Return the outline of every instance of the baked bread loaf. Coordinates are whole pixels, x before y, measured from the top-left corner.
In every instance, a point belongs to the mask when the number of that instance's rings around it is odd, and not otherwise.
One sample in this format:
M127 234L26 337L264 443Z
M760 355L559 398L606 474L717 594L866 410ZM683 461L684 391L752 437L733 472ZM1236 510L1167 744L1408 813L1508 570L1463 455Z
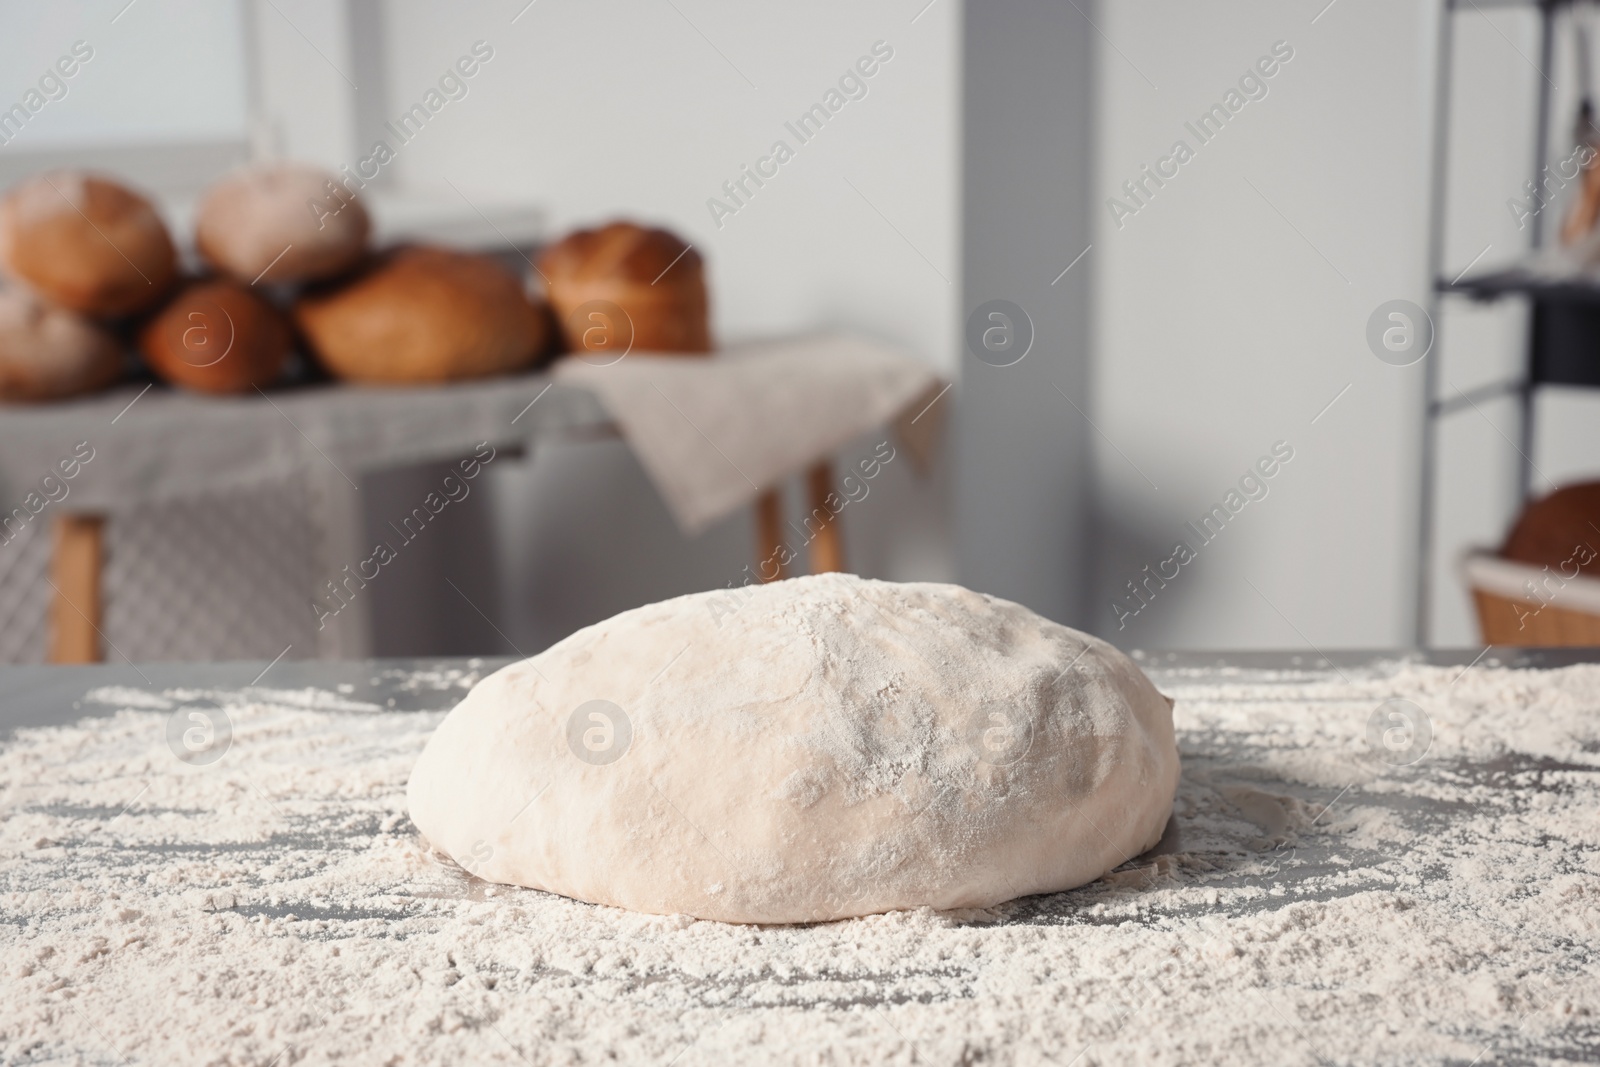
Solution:
M215 268L239 281L301 282L331 277L356 266L366 253L371 221L360 201L329 172L302 164L271 164L245 168L224 178L211 187L197 210L196 242L201 255Z
M235 393L270 384L281 376L291 355L291 331L279 311L247 288L230 280L208 280L190 284L143 328L139 340L140 348L150 369L168 383L207 393Z
M512 372L531 366L544 349L547 335L545 318L513 273L491 257L425 246L399 248L357 278L326 292L304 295L294 306L294 318L325 368L342 379L378 383L423 383L475 378Z
M112 384L122 374L121 348L109 332L72 312L48 304L30 292L15 288L0 289L0 401L47 401L96 391Z
M1569 571L1573 567L1590 576L1600 576L1600 503L1600 482L1589 482L1564 487L1526 506L1516 521L1500 553L1505 559L1556 569L1565 565Z
M176 277L177 257L169 233L151 202L118 182L74 171L58 171L34 176L12 187L0 202L0 267L47 299L66 308L95 317L116 317L131 314L155 305L166 295Z
M709 308L701 258L695 250L670 232L619 221L594 230L578 230L545 250L539 268L547 283L549 299L559 321L567 351L620 355L622 351L653 352L710 352ZM611 323L615 316L608 304L624 312L624 323ZM631 338L618 336L631 325Z

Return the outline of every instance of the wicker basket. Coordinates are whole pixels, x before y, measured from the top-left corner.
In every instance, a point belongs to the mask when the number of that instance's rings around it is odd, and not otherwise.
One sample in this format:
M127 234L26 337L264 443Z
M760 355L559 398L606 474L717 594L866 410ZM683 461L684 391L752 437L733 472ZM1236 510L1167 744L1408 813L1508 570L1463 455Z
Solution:
M1600 578L1582 576L1566 577L1558 567L1543 567L1512 561L1488 552L1473 552L1463 559L1462 573L1474 598L1484 643L1499 646L1600 646Z

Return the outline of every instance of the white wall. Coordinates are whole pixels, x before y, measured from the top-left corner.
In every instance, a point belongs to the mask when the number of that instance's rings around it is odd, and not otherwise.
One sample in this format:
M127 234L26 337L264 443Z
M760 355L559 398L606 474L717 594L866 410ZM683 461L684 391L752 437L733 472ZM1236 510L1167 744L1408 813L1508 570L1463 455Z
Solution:
M246 87L243 75L243 29L239 4L230 0L198 4L190 0L141 0L131 7L126 0L72 0L44 5L18 0L2 0L0 14L0 108L16 103L76 41L84 41L93 55L66 83L66 93L39 108L7 151L161 140L174 141L241 139L246 132Z
M434 84L443 70L480 38L496 50L463 99L453 103L399 154L396 169L403 184L453 195L448 180L470 196L526 196L549 209L555 231L625 215L665 224L692 242L709 264L715 333L721 341L837 325L898 342L948 375L957 355L959 3L862 7L841 1L792 8L636 0L573 4L484 2L443 5L406 0L385 6L387 97L399 111ZM742 514L691 542L677 533L631 455L615 445L567 445L543 449L527 465L497 473L491 508L499 582L485 585L509 638L529 653L581 625L636 603L733 581L752 556L753 536ZM923 480L906 463L891 465L872 496L843 517L851 567L896 579L950 579L945 463ZM895 52L869 81L867 96L849 103L812 142L799 147L783 125L810 106L881 39ZM705 202L781 137L797 148L796 157L719 230ZM440 578L429 574L394 597L418 611L454 610L431 600ZM380 651L408 651L410 638L394 632Z
M1409 642L1421 365L1400 369L1378 362L1364 343L1365 320L1378 304L1398 296L1425 303L1424 237L1433 3L1342 0L1311 24L1322 4L1251 2L1219 6L1123 2L1105 9L1099 119L1095 407L1102 436L1094 443L1104 519L1097 570L1100 629L1125 644L1161 647L1387 646ZM1270 496L1249 505L1122 630L1110 605L1145 565L1167 559L1184 523L1199 517L1278 441L1289 442L1295 457L1269 482ZM1295 52L1268 82L1268 96L1247 104L1208 145L1185 129L1280 40ZM1119 230L1103 203L1182 138L1196 156ZM1348 384L1350 389L1328 413L1316 417Z

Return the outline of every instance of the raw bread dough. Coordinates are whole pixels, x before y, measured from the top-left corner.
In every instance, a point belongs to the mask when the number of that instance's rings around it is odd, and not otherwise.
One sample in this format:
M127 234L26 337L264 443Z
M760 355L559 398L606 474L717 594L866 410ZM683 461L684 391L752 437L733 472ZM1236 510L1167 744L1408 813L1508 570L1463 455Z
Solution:
M1170 703L1128 658L1104 642L1046 620L1022 606L955 586L826 575L681 597L625 612L483 679L443 721L418 760L407 788L411 817L431 845L482 878L641 911L747 923L818 921L914 907L971 908L1085 884L1157 843L1170 813L1179 770Z

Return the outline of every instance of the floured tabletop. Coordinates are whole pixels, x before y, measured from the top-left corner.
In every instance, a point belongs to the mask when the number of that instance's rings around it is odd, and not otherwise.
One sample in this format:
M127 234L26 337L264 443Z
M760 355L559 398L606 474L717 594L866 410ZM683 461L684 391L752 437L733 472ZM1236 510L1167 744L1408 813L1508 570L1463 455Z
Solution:
M1135 657L1175 703L1183 773L1173 816L1161 844L1089 886L975 913L909 912L797 927L748 927L623 912L479 881L420 842L405 812L404 781L429 732L474 681L504 661L247 664L0 669L0 1062L199 1064L708 1063L1113 1063L1600 1062L1600 666L1570 652L1427 656L1149 655Z

